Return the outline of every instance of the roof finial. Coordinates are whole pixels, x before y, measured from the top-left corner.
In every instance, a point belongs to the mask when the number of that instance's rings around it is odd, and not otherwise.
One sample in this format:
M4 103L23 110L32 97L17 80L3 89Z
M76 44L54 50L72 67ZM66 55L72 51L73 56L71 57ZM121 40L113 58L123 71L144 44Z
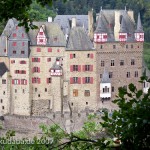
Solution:
M125 12L126 10L126 4L125 6Z

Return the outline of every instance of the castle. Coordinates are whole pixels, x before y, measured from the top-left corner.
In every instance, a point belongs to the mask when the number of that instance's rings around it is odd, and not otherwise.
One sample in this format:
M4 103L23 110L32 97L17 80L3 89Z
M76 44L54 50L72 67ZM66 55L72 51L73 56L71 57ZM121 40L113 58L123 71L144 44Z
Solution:
M142 84L138 82L140 77L142 74L142 58L144 37L144 33L141 22L140 15L138 15L137 24L135 24L133 11L121 10L102 10L102 8L96 17L96 23L94 25L93 12L89 10L88 15L57 15L53 22L50 17L47 22L32 22L39 28L26 32L24 27L18 26L18 21L15 19L10 19L6 25L0 38L0 114L10 114L30 116L37 116L52 112L60 112L81 111L86 109L97 110L101 108L116 109L116 107L112 102L118 92L118 87L123 86L127 88L127 85L132 82L139 88L142 88Z

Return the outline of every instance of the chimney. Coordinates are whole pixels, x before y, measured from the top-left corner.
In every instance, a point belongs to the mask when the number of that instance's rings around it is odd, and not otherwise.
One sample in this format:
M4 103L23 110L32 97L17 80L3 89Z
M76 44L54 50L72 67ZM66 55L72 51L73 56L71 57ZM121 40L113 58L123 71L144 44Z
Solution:
M48 22L52 22L52 17L48 17Z
M76 27L76 18L74 16L72 19L72 28L75 27Z
M88 34L91 40L92 40L94 36L93 27L93 9L90 11L88 11Z

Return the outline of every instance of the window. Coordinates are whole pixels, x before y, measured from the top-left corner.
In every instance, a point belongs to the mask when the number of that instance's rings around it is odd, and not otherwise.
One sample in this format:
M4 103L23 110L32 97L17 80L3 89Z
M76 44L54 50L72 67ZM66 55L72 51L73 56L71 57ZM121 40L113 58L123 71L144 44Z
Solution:
M6 53L6 49L4 49L4 53Z
M15 63L15 60L11 60L11 64Z
M38 94L38 97L40 97L40 94Z
M113 49L116 49L116 45L113 45Z
M22 85L26 85L27 84L27 80L25 79L21 79L21 83Z
M85 65L85 71L90 71L90 65Z
M4 106L2 106L2 109L4 109Z
M32 58L32 62L40 62L40 58Z
M3 91L3 95L5 95L5 91Z
M76 58L76 54L73 54L73 58Z
M47 78L47 83L51 83L52 81L52 79L51 78Z
M109 72L109 78L112 78L113 76L113 72Z
M2 79L2 84L6 84L6 80L4 79Z
M100 45L100 49L103 49L103 45Z
M15 70L15 74L19 74L19 70Z
M131 65L135 65L135 60L133 59L131 59Z
M16 37L16 33L13 33L13 37Z
M114 92L114 87L112 85L112 92Z
M40 35L43 35L43 32L39 32Z
M41 52L41 48L37 48L37 52Z
M47 62L50 62L51 60L51 58L47 58Z
M15 89L15 93L17 93L17 89Z
M26 61L22 60L21 62L20 60L20 64L26 64Z
M37 92L37 88L35 88L35 92Z
M126 45L126 49L128 49L128 45Z
M84 95L85 97L89 97L90 95L90 90L85 90Z
M103 87L103 93L109 93L109 89L106 85L104 89Z
M45 88L45 92L47 92L47 88Z
M104 61L101 61L101 65L102 67L106 65L105 64Z
M135 71L135 77L138 77L138 71Z
M57 52L60 52L59 48L58 50L57 48Z
M35 77L33 78L32 79L32 83L36 83L40 84L40 78L36 77Z
M25 93L25 90L23 88L22 93Z
M100 74L100 78L102 78L102 74Z
M22 42L22 46L24 46L24 42Z
M90 77L85 77L85 83L90 83Z
M130 72L127 72L126 76L128 77L126 78L130 78Z
M78 90L77 89L73 89L73 96L76 97L78 96Z
M124 60L120 60L120 66L123 66L124 64Z
M111 60L111 66L114 66L114 60Z
M86 105L88 105L88 102L86 102Z
M22 37L24 38L24 33L22 33Z
M70 104L73 106L73 103Z
M39 42L43 42L43 39L39 39Z
M1 98L1 103L3 103L3 100Z
M15 46L18 44L15 42L13 42L12 45Z
M20 84L20 80L18 79L13 79L12 82L12 84L19 85Z
M87 54L87 58L90 58L90 54Z
M78 65L73 65L73 71L78 71Z
M25 51L21 51L21 54L25 54Z
M16 52L17 51L13 50L13 54L16 54Z
M73 83L78 83L78 77L73 77Z
M131 45L131 48L133 48L133 45Z
M33 69L33 73L36 72L40 72L40 68L38 67L34 67Z

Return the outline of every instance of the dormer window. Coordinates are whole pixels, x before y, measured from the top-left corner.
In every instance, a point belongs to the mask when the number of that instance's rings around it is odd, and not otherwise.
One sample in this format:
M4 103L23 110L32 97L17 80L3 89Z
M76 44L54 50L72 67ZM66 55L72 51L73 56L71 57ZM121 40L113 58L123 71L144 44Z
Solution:
M46 35L45 34L44 29L45 28L41 27L38 33L37 38L37 45L46 45L47 41Z

